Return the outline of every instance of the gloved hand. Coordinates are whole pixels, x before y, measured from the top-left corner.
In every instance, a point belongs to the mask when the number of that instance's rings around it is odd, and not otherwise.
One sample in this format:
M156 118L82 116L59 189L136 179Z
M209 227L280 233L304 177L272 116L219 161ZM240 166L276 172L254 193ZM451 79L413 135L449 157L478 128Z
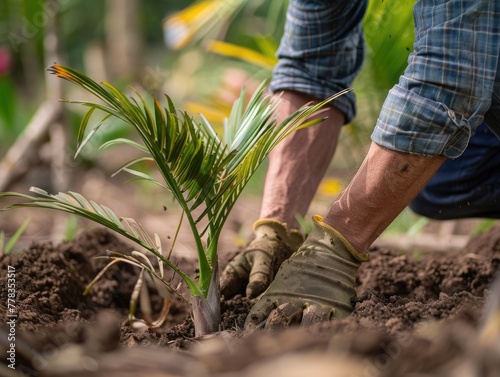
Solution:
M232 297L236 294L245 292L245 287L247 297L254 298L263 292L269 285L282 262L295 252L305 239L300 232L296 230L288 230L285 224L275 220L269 219L262 219L255 222L253 227L255 238L243 252L239 254L227 265L222 274L221 279L221 293L226 298Z
M288 260L284 261L275 278L265 293L250 311L245 324L245 330L250 331L259 327L274 328L286 327L293 323L301 323L305 325L334 318L343 318L350 314L353 310L352 302L357 298L354 286L357 271L361 263L368 260L368 255L358 253L347 241L343 236L330 226L322 221L322 216L313 216L313 229L301 247Z

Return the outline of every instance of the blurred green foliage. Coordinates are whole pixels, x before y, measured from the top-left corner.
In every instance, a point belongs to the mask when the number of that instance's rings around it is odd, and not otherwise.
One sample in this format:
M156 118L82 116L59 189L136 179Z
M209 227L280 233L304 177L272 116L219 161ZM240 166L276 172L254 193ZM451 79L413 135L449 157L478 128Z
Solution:
M44 87L46 76L44 54L44 33L48 15L58 11L59 29L64 57L69 64L79 69L84 68L84 56L91 43L104 43L106 37L105 32L106 1L66 0L55 0L51 2L47 0L1 0L0 5L0 47L10 55L10 67L8 72L0 72L0 136L2 140L0 147L0 158L23 130L45 96ZM162 21L168 14L179 10L190 4L193 0L174 0L152 1L141 1L140 23L144 41L149 49L161 50L166 55L163 42ZM73 130L81 120L81 115L73 114L70 118Z

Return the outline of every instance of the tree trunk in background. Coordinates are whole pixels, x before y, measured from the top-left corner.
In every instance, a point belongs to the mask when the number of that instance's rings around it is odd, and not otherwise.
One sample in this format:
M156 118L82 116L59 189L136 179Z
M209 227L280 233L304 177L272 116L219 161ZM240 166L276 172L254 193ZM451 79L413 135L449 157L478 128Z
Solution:
M125 77L129 79L139 79L143 64L142 60L143 48L143 38L140 26L140 0L107 0L106 5L106 34L108 73L109 71L111 81Z
M64 192L68 190L71 171L67 163L67 158L69 154L69 135L68 137L69 122L67 114L67 109L59 104L59 112L58 116L53 123L49 125L48 131L50 138L50 163L51 181L53 189L57 192ZM45 13L49 15L45 26L44 49L45 66L47 67L55 62L59 64L65 64L65 59L62 52L63 50L58 20L59 15L58 11L51 13L51 10L59 10L59 5L57 0L47 0L45 4ZM46 77L46 96L49 103L57 104L59 100L65 98L63 82L55 77ZM66 227L67 215L59 213L53 217L52 238L55 240L62 240Z

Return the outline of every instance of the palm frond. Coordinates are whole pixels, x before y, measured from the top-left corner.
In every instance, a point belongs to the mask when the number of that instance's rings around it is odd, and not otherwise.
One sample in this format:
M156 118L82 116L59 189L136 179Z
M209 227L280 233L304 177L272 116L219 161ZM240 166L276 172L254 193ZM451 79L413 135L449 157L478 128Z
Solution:
M32 187L30 190L40 196L33 196L12 192L0 193L0 198L5 197L14 197L26 200L25 201L13 204L4 208L6 209L26 207L31 208L43 208L61 211L88 219L120 234L146 249L160 259L177 273L186 283L190 291L195 294L199 294L199 290L190 277L180 270L173 263L158 252L156 245L150 238L142 226L133 219L118 217L112 210L107 207L88 200L80 194L72 192L53 195L39 188ZM123 223L127 225L126 229Z

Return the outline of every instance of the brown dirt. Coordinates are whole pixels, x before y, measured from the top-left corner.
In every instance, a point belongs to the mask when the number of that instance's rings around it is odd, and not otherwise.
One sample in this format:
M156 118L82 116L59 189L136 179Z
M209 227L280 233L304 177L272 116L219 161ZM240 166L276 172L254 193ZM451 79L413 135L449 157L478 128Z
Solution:
M27 375L48 376L226 376L302 375L313 372L317 376L453 376L457 370L465 371L463 376L492 376L500 374L500 353L498 336L495 344L485 343L478 338L478 327L489 287L500 262L500 227L496 226L488 232L475 238L461 252L445 255L427 254L417 259L382 249L372 249L370 261L361 267L358 280L358 297L353 314L344 320L320 324L307 329L293 328L272 332L262 332L241 336L241 329L251 304L241 297L222 302L223 321L221 331L208 339L193 339L193 328L186 305L182 301L174 302L165 327L154 331L148 330L133 332L126 321L130 295L136 280L136 268L125 264L114 265L103 277L88 296L81 296L84 289L106 262L92 257L106 254L107 250L130 251L130 247L105 230L95 230L84 233L72 242L57 244L35 243L17 256L3 256L0 262L0 286L7 286L7 266L15 266L17 288L16 307L18 315L16 326L17 367ZM0 317L6 318L7 291L3 288L0 292ZM195 272L193 260L179 259L183 270ZM155 310L160 310L161 301L151 290ZM5 346L3 333L0 345Z

